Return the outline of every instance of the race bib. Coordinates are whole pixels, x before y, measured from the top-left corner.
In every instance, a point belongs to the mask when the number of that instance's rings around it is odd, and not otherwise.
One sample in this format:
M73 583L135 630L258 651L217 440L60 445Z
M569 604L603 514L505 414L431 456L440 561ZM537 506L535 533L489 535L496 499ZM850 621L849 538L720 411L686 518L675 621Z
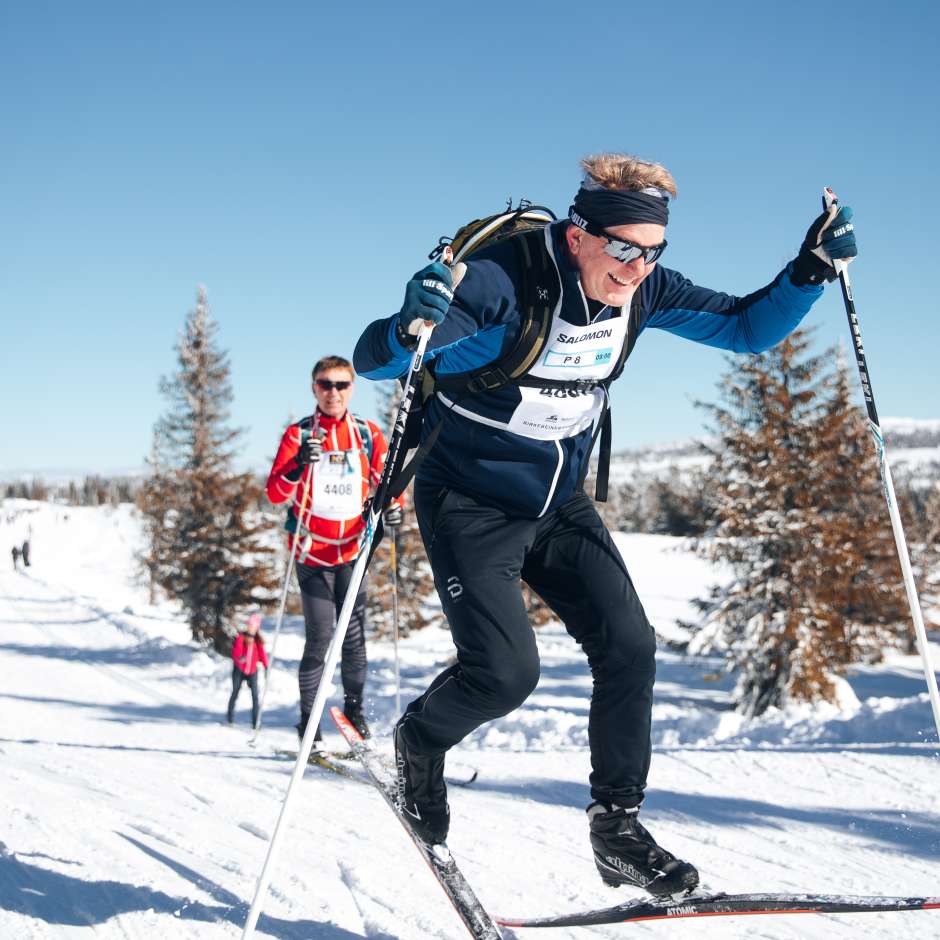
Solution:
M313 496L312 514L316 517L336 521L350 520L362 512L362 478L358 451L324 451L320 460L314 465Z
M626 337L627 317L621 316L602 322L577 327L555 318L541 359L528 373L529 377L565 380L599 380L609 377L617 360ZM508 423L508 429L514 433L539 440L556 440L574 436L591 427L601 414L606 399L603 388L584 389L539 388L520 386L521 400Z
M520 387L522 399L509 421L508 428L511 432L539 440L554 440L574 436L592 425L601 412L605 397L603 389L582 390Z

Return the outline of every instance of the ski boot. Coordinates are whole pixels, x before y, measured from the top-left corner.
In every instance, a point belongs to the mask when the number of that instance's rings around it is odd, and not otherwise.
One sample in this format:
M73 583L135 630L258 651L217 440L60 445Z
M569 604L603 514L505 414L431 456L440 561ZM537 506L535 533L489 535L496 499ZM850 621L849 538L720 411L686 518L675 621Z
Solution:
M699 883L698 871L690 864L677 858L659 846L645 827L638 821L638 807L627 808L594 802L587 809L590 825L590 838L596 865L604 884L615 887L625 884L639 887L658 897L690 893Z
M346 717L364 739L371 737L371 733L363 714L361 700L358 696L345 696L343 713Z
M298 739L301 743L305 734L309 719L309 713L302 713L300 720L295 726L298 734ZM318 725L315 733L313 747L314 751L320 750L319 746L322 742L322 738L321 727Z
M412 829L423 841L430 845L445 842L449 829L449 809L444 774L444 752L429 756L418 754L412 750L404 739L401 721L396 726L393 732L398 786L398 808Z

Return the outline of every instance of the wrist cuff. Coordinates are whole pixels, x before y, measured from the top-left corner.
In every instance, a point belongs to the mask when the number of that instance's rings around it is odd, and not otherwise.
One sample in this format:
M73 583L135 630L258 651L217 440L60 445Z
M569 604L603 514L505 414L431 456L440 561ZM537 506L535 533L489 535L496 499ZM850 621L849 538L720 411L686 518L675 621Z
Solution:
M395 330L395 338L403 348L410 349L416 348L418 342L417 337L412 335L403 329L400 321L396 321Z
M836 273L835 269L820 258L804 245L791 265L790 278L792 283L797 286L820 286L835 279Z

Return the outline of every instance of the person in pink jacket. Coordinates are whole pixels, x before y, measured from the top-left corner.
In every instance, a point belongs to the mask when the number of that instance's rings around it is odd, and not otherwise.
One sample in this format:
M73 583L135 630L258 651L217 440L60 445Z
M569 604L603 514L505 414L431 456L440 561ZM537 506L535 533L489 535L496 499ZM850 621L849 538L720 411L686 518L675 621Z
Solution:
M234 723L234 711L236 702L242 683L247 681L252 695L252 728L257 727L259 707L258 688L258 669L260 664L267 672L268 661L260 628L263 616L259 613L254 613L249 617L245 628L235 640L232 651L233 664L232 677L232 692L228 703L227 718L229 724Z

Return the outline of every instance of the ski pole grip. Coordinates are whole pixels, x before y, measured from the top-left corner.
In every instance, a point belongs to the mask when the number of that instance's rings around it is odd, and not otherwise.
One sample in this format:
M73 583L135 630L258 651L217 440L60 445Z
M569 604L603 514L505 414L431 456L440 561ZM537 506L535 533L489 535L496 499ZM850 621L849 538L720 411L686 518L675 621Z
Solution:
M838 197L829 186L823 188L822 202L823 210L829 213L829 219L824 229L830 225L838 211ZM847 276L848 266L848 262L844 259L832 259L832 263L837 275L843 276Z
M462 262L453 263L453 252L451 246L448 245L443 247L440 256L440 261L451 269L452 279L451 289L455 291L466 273L468 267ZM419 334L419 338L425 330L429 335L434 326L433 321L425 321Z

